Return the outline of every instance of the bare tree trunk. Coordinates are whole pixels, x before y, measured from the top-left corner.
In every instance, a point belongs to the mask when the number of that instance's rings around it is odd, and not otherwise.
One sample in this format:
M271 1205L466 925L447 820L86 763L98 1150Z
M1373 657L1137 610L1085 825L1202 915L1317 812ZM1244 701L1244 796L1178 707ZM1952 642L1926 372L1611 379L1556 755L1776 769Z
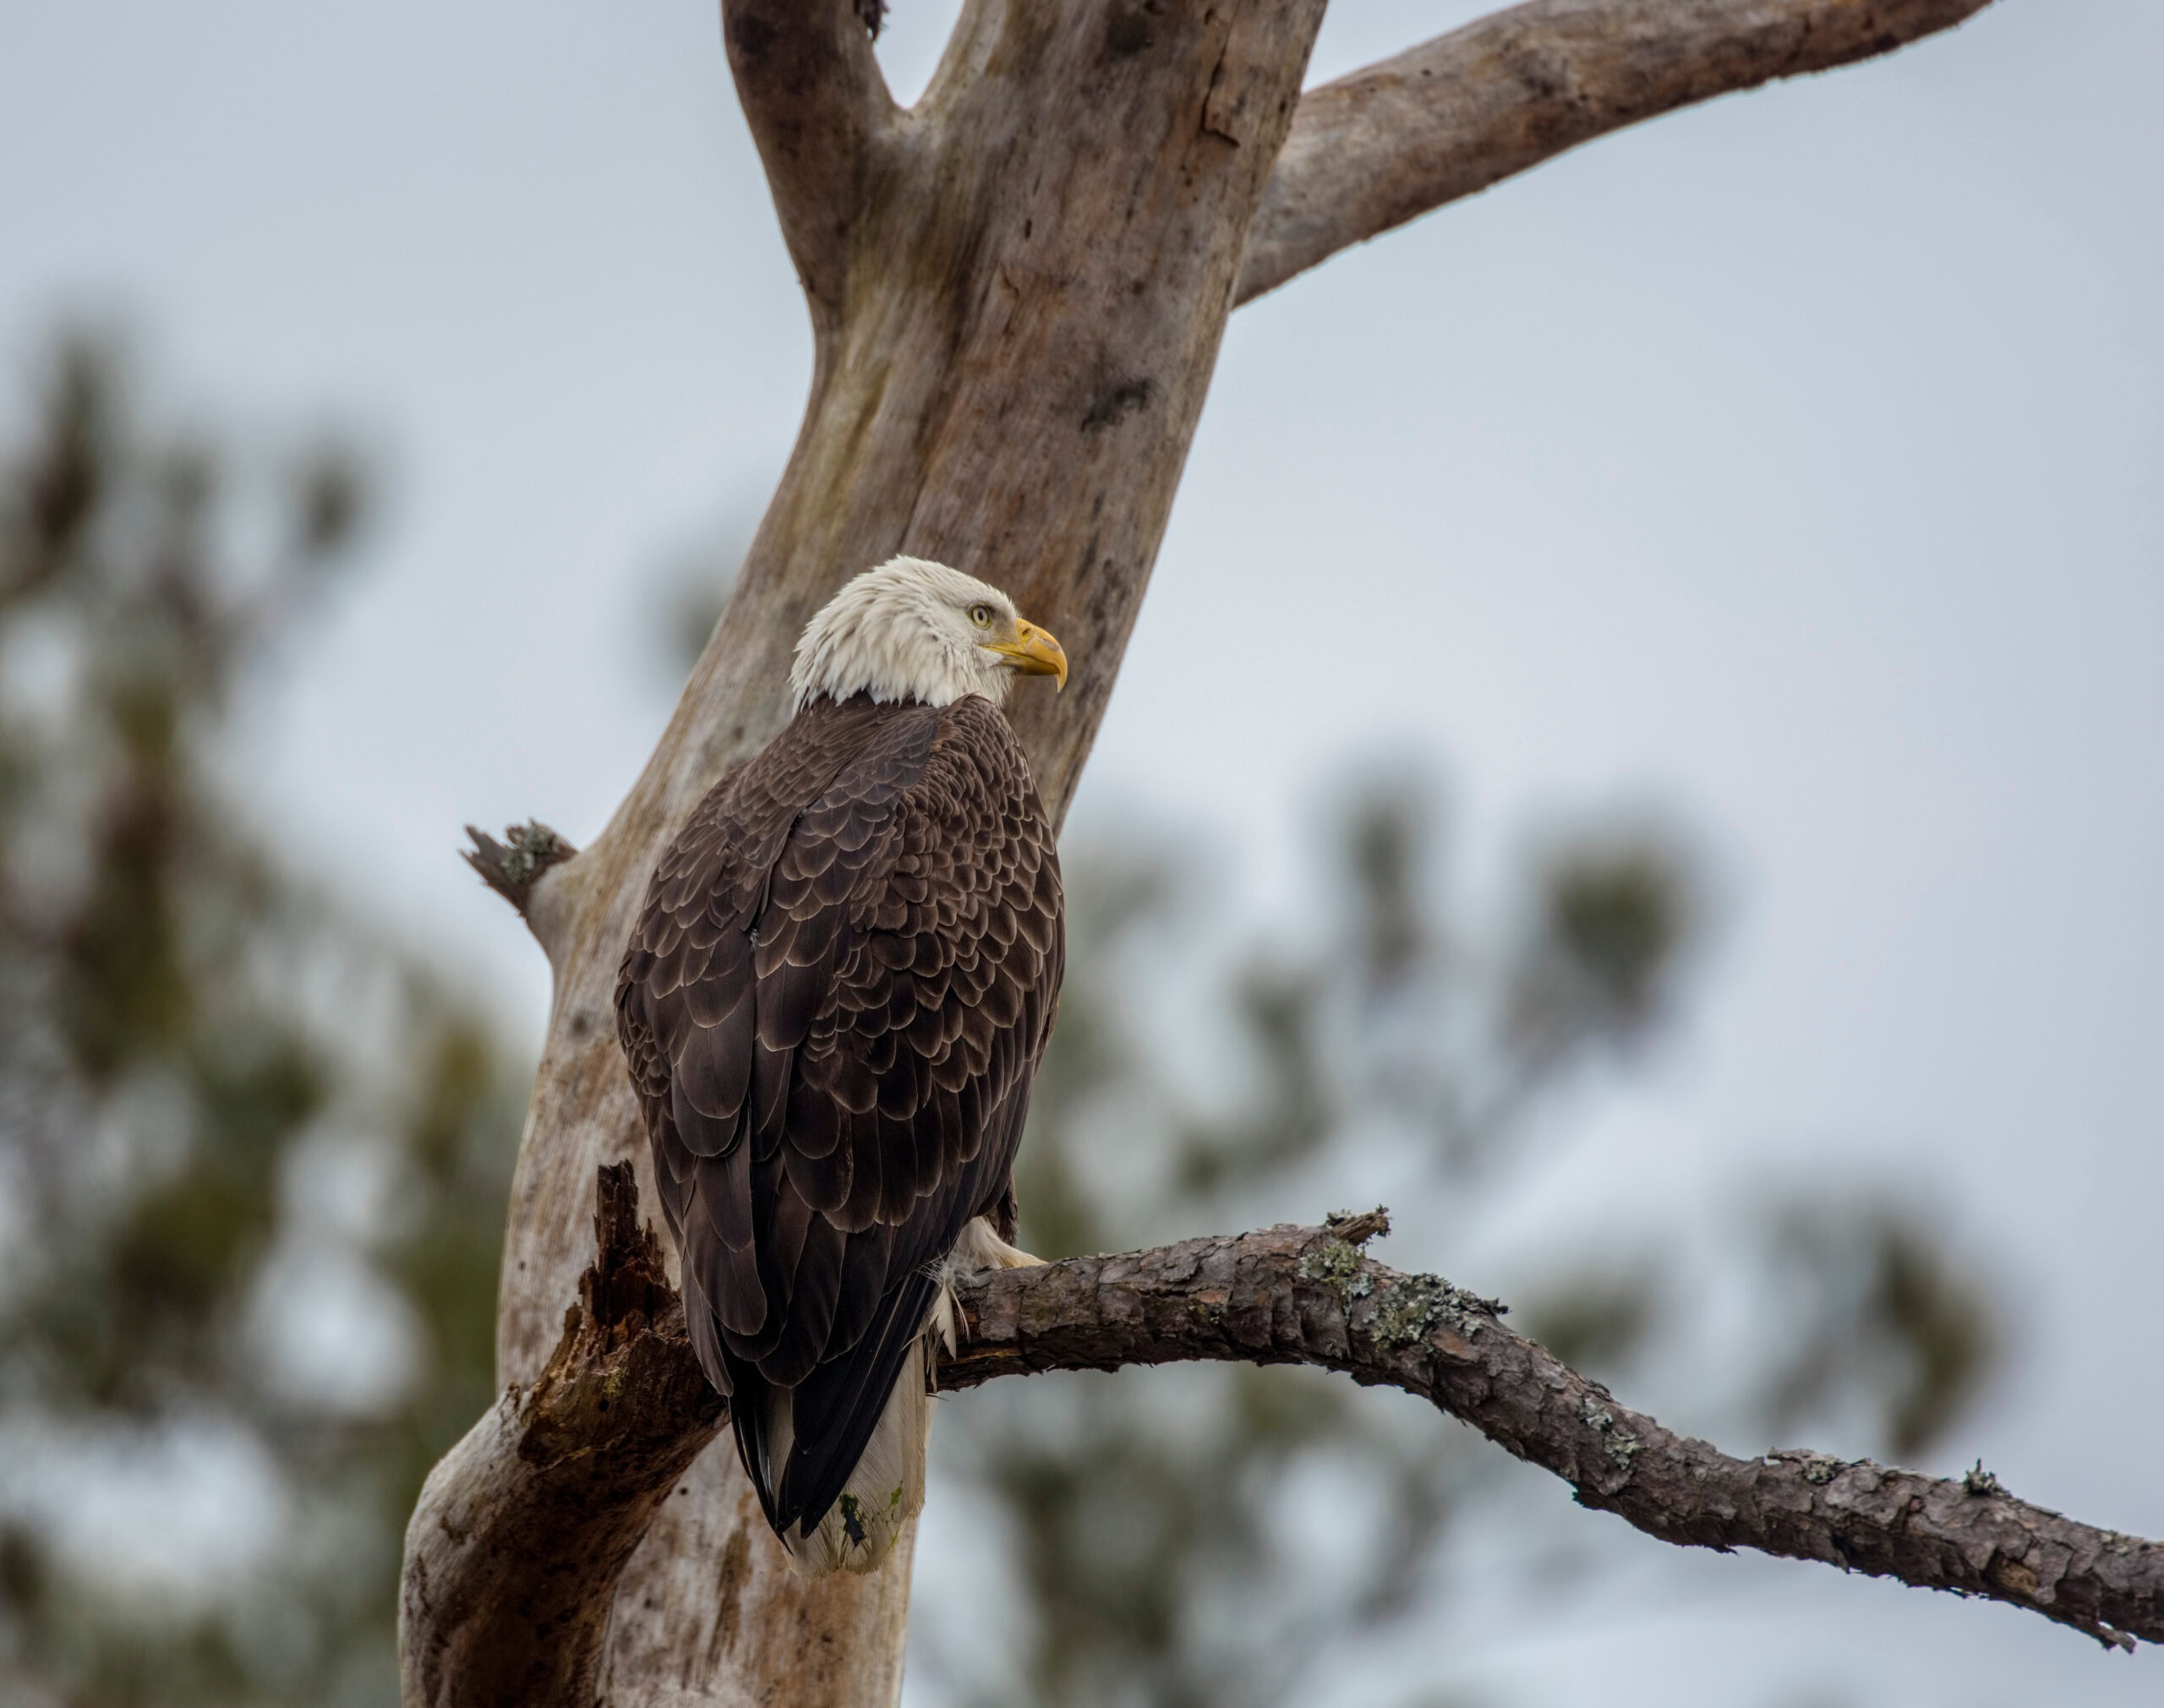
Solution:
M433 1476L410 1536L401 1635L408 1702L591 1701L596 1663L608 1702L891 1702L899 1691L908 1599L908 1543L882 1573L802 1585L784 1568L724 1439L678 1475L621 1572L608 1623L516 1614L575 1651L544 1686L484 1687L443 1657L505 1647L462 1648L453 1629L493 1617L470 1583L474 1491L487 1488L522 1437L505 1421L544 1410L545 1372L593 1247L591 1192L596 1165L629 1159L650 1194L649 1164L614 1035L613 979L635 909L659 849L708 786L779 728L790 649L806 619L850 576L900 550L947 561L998 582L1065 642L1074 668L1065 695L1025 699L1014 713L1045 800L1063 817L1102 715L1155 559L1232 307L1346 246L1600 132L1697 98L1885 50L1959 20L1986 0L1538 0L1301 101L1300 85L1325 0L970 0L927 95L906 113L890 101L853 0L723 0L725 46L814 324L814 374L804 428L727 608L653 758L601 837L574 858L552 846L505 881L551 958L555 1002L512 1193L499 1313L498 1378L513 1391ZM1303 128L1272 183L1297 108Z
M998 582L1065 643L1074 668L1063 696L1015 713L1044 798L1063 814L1102 714L1156 552L1211 374L1251 218L1291 119L1323 0L1250 0L1238 7L1100 0L977 0L967 8L930 92L907 114L888 102L864 30L847 0L747 0L724 8L727 46L813 313L816 367L805 428L724 614L653 761L599 840L539 885L530 909L557 970L556 1010L513 1191L498 1343L500 1380L529 1384L547 1360L587 1260L593 1165L625 1156L648 1167L613 1029L612 982L634 908L663 843L720 772L754 753L779 727L790 650L802 625L846 577L899 551L947 561ZM707 1449L666 1501L620 1584L604 1662L606 1700L625 1705L687 1700L873 1704L897 1695L907 1615L909 1546L882 1572L802 1585L788 1573L724 1439Z

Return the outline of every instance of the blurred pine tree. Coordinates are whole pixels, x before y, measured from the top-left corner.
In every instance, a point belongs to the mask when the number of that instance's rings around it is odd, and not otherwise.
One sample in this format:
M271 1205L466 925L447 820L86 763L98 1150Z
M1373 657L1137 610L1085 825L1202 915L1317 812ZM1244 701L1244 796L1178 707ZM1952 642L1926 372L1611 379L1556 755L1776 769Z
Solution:
M90 1705L391 1702L399 1540L424 1471L491 1399L496 1257L526 1077L479 1010L451 995L423 963L292 871L219 776L230 708L253 663L285 639L367 522L369 485L357 458L330 440L232 469L202 435L147 428L110 346L77 337L55 349L41 415L0 485L0 1203L6 1206L0 1329L0 1676L19 1699ZM178 1542L158 1534L167 1496L205 1509ZM100 1525L89 1517L149 1488L154 1498Z

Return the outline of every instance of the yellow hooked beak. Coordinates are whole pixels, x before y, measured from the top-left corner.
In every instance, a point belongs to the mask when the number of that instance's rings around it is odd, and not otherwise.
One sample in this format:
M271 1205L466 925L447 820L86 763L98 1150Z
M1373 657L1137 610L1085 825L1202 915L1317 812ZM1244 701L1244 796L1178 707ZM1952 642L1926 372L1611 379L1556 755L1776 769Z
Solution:
M1025 619L1017 619L1017 636L1014 641L983 642L984 647L1002 656L1020 675L1053 675L1057 688L1063 689L1068 674L1068 659L1059 642L1049 632Z

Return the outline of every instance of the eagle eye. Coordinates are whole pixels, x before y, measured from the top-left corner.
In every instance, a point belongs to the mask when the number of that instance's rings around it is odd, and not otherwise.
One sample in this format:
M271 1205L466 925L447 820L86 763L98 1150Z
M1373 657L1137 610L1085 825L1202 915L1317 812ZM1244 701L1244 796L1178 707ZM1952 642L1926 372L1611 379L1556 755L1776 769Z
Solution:
M992 624L994 614L992 607L988 603L979 603L969 608L968 614L971 621L980 629L989 629Z

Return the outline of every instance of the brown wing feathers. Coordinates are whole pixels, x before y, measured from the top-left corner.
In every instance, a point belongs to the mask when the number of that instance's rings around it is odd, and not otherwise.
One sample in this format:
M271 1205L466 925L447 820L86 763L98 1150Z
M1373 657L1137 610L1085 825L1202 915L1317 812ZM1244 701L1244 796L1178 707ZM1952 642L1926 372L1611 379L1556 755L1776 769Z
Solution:
M767 750L710 794L658 865L619 980L619 1027L645 1115L667 1218L678 1237L695 1347L716 1387L731 1394L740 1443L772 1523L817 1524L860 1456L932 1299L928 1267L946 1254L970 1217L1011 1206L1011 1166L1063 972L1059 880L1052 838L1013 734L990 703L970 697L943 709L855 701L808 707ZM795 1444L787 1467L768 1465L762 1395L768 1384L794 1389Z

